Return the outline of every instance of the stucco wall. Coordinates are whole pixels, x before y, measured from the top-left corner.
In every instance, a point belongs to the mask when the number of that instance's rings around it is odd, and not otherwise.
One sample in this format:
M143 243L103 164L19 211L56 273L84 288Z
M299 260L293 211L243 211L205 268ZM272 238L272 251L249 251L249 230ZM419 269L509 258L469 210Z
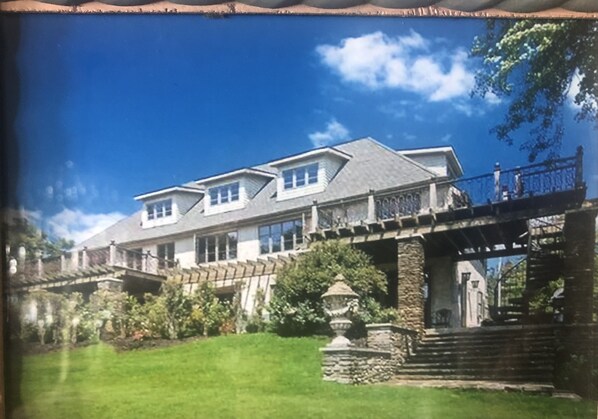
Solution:
M479 261L463 261L456 264L456 282L460 285L463 293L462 273L467 272L471 273L470 279L467 284L464 297L467 299L465 317L462 321L462 326L469 327L479 326L484 318L487 306L485 273L483 264ZM477 297L479 291L483 294L482 300L483 308L478 311ZM473 287L473 281L479 281L477 289ZM459 314L462 310L462 301L459 301Z
M258 226L248 226L246 227L242 227L237 230L238 234L237 258L241 261L250 260L255 260L259 255L259 245Z
M452 313L451 327L472 327L479 326L487 314L487 295L485 275L485 267L481 261L463 261L455 263L449 256L440 258L427 258L426 267L430 276L430 286L431 310L432 314L441 309L450 309ZM467 289L463 291L462 276L466 271L471 273L470 279L467 285ZM482 292L482 308L478 309L478 292ZM466 298L466 312L463 319L463 298ZM473 281L479 281L477 289L473 287Z
M179 259L178 260L182 268L189 268L195 265L195 258L194 237L189 237L179 240L175 241L175 259Z

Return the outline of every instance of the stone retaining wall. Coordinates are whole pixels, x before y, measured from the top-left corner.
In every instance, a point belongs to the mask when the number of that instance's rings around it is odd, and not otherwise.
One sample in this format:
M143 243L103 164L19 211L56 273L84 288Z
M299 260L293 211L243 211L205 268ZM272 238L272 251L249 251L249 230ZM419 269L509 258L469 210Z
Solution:
M404 362L407 356L411 355L419 335L414 330L390 324L371 324L366 326L368 331L366 348L352 346L348 347L340 347L328 346L321 349L323 353L323 361L322 368L324 380L348 384L369 384L388 380Z
M385 324L372 324L366 325L367 331L367 347L378 350L389 351L391 354L391 359L393 366L395 372L405 361L408 356L412 354L415 349L419 335L417 331L407 328L387 323Z
M323 372L323 379L326 381L332 381L345 384L369 384L386 381L391 377L393 371L390 352L366 348L344 347L346 348L333 348L327 347L321 349L324 355L322 368Z

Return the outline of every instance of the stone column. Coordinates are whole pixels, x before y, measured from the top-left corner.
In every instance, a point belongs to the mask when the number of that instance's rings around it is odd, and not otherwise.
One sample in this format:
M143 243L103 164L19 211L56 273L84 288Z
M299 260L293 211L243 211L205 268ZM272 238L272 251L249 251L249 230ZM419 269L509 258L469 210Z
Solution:
M424 292L424 265L425 261L423 241L423 237L419 236L406 239L400 239L397 244L398 246L398 310L404 326L422 332L424 328L424 307L425 303Z
M564 230L565 248L564 275L565 282L564 291L564 321L569 324L576 323L588 323L592 321L593 296L594 243L595 239L595 225L596 211L580 211L566 213Z

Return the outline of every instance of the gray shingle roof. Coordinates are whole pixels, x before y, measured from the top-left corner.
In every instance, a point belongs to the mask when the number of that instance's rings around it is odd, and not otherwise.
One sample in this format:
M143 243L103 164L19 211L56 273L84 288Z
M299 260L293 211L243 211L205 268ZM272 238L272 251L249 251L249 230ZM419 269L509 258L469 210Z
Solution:
M315 199L322 203L367 194L370 189L381 190L427 181L437 175L419 164L370 138L363 138L338 145L334 148L353 156L340 170L323 192L278 202L276 198L276 180L271 180L243 209L207 216L203 215L203 201L200 201L193 207L175 224L145 229L141 228L141 210L113 225L97 235L79 244L78 248L85 246L92 248L108 245L111 240L121 243L157 240L171 236L224 226L230 228L255 218L272 216L278 213L307 210ZM276 172L266 164L254 167L260 170Z

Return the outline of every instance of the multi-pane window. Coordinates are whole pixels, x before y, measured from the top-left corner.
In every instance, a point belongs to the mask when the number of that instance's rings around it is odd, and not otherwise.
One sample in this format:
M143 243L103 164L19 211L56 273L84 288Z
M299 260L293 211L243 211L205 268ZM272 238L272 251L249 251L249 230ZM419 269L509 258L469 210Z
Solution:
M159 201L152 203L146 205L147 211L147 217L149 221L154 219L166 217L172 215L172 200L170 199Z
M283 170L282 174L283 178L284 185L284 189L291 189L301 187L308 185L318 183L318 163L314 163L308 165L286 170Z
M175 246L173 242L170 243L160 244L157 247L158 267L162 269L165 268L174 266L175 252Z
M207 236L196 236L196 263L198 264L217 261L228 260L237 258L237 245L238 241L237 232L229 232L223 234Z
M263 254L291 250L295 249L297 245L303 243L303 236L302 221L298 219L279 223L260 226L259 229L260 253Z
M232 183L210 188L209 190L210 200L210 204L211 206L232 202L239 200L239 182Z

